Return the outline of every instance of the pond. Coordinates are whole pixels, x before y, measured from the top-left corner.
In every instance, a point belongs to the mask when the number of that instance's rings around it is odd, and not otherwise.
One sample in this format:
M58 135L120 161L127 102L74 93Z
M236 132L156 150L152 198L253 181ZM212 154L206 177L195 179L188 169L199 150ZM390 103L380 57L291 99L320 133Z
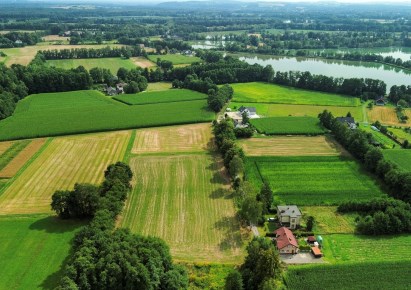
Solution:
M347 61L307 58L285 57L278 57L257 55L238 55L239 59L250 64L256 63L265 66L271 64L275 71L308 71L314 74L320 74L333 77L352 78L369 78L383 80L387 85L387 92L394 85L411 85L411 70L404 70L391 66L375 63Z

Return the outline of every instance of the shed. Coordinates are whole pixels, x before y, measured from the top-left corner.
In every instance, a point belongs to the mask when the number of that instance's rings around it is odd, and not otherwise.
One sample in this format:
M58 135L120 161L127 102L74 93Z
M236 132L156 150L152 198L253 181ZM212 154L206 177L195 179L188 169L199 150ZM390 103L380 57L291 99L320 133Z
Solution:
M319 258L323 256L322 252L321 251L318 247L311 247L311 251L315 258Z
M317 236L317 241L322 248L323 239L322 236L318 235L320 236Z
M311 244L312 243L316 242L317 241L315 237L316 236L308 236L307 238L307 242Z

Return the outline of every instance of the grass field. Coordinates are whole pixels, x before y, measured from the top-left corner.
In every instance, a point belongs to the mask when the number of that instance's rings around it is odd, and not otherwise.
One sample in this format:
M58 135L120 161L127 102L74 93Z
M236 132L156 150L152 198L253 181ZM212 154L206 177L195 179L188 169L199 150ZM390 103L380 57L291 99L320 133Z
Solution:
M308 205L332 205L351 200L367 200L374 197L383 196L384 194L376 184L374 180L361 171L359 166L356 161L346 158L334 156L311 156L309 157L248 157L246 164L246 175L248 180L258 188L262 185L262 178L268 181L279 200L287 204Z
M368 263L348 264L332 265L310 266L300 266L289 268L286 274L285 280L287 289L294 290L298 290L302 289L307 290L316 290L320 289L329 290L333 290L337 289L346 290L359 289L357 290L376 289L390 289L403 290L410 289L409 273L411 272L411 263L407 261L388 262L382 261L378 263Z
M51 67L52 66L59 68L68 69L76 68L81 65L88 70L96 67L108 69L114 74L116 74L119 68L123 67L127 69L132 69L137 67L132 60L128 59L116 58L98 58L94 59L75 59L53 60L47 60L46 65Z
M250 122L257 130L260 133L271 135L315 135L324 134L324 129L320 127L319 118L309 117L271 117L269 118L265 118L251 119Z
M114 97L114 99L127 104L132 105L157 104L160 103L166 103L188 101L199 100L203 100L207 99L207 95L194 91L183 89L175 89L171 90L146 92L142 92L137 94L124 94Z
M0 122L0 140L10 140L22 138L30 138L93 132L167 125L207 122L214 118L214 113L207 109L206 100L201 100L181 102L143 105L139 106L130 106L111 99L96 91L74 91L76 92L56 93L32 95L19 102L14 115Z
M143 57L133 57L129 59L137 66L143 68L149 68L156 67L156 63L154 63L147 59Z
M83 224L77 221L69 220L60 220L55 218L42 215L27 216L23 215L9 216L0 217L0 268L3 272L0 276L0 289L12 289L16 290L35 289L54 289L57 285L63 273L61 269L67 256L68 256L71 246L71 241L75 234Z
M261 103L245 103L230 102L230 108L239 108L242 106L252 107L256 107L257 112L260 116L271 117L278 117L293 116L298 117L305 116L318 117L318 114L326 110L332 112L334 116L345 116L349 111L355 119L359 121L363 120L363 113L361 107L354 107L332 106L306 105L273 104Z
M2 142L0 148L1 146L0 159L0 172L27 146L30 142L29 140L23 140L25 141L9 142Z
M280 136L276 137L252 138L238 140L239 143L245 152L247 156L333 156L341 154L336 143L332 141L329 137L323 136L308 137L296 136L289 137Z
M371 133L375 141L379 142L383 147L383 148L390 149L396 147L394 146L399 146L399 144L395 142L391 139L385 135L380 132L374 130L368 125L360 124L360 128L368 133Z
M393 149L391 150L383 150L383 154L385 158L399 166L399 168L404 170L407 171L411 171L411 150L403 149Z
M28 167L23 173L13 180L9 186L4 189L0 196L0 214L46 213L50 213L51 195L57 190L72 189L75 183L86 183L99 184L103 179L103 172L108 165L114 162L122 160L126 150L131 133L127 131L56 138L51 141L44 150Z
M127 201L121 223L123 227L128 227L134 232L146 235L158 236L165 240L170 247L172 255L177 261L198 262L227 262L240 263L243 256L240 226L235 216L236 211L228 188L230 183L224 173L223 163L218 158L208 154L191 155L161 156L153 156L135 157L131 159L130 165L134 173L133 183L135 186Z
M149 60L153 62L153 63L157 63L157 59L159 58L162 60L171 61L174 65L189 64L196 62L201 62L201 59L197 57L191 56L187 56L179 54L168 54L166 55L148 55Z
M402 143L406 140L411 143L411 134L406 132L403 129L390 127L389 126L388 131L391 131L396 137L397 135L398 140Z
M172 84L168 82L158 82L154 83L149 83L147 88L147 92L156 91L161 91L168 90L172 88Z
M189 290L218 289L224 289L225 281L228 274L234 269L234 265L228 264L210 263L184 263L183 266L185 266L188 272L189 278Z
M361 101L357 98L346 96L304 90L288 87L264 83L252 82L250 83L244 83L232 84L234 91L233 102L240 102L272 103L289 104L323 105L335 106L359 106Z
M393 107L374 106L373 109L367 109L368 118L371 124L372 122L378 121L385 125L400 126L409 126L410 124L410 120L406 123L402 123L399 121L394 107ZM411 120L411 109L406 109L405 111L404 109L404 114L408 116Z
M313 230L316 234L321 234L346 233L354 233L355 229L355 222L356 214L341 214L337 212L337 207L331 206L314 206L312 207L302 207L302 212L307 216L313 216L315 219L315 224Z
M136 136L131 153L135 154L158 153L165 154L181 152L203 152L211 146L210 142L212 133L210 124L195 124L191 125L187 125L153 128L142 129L136 130Z

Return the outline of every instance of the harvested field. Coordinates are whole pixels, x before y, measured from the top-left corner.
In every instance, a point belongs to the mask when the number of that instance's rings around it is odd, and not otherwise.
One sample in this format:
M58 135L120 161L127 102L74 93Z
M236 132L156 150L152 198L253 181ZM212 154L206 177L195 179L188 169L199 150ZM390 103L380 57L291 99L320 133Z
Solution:
M4 169L23 149L32 141L29 140L21 140L23 141L18 141L14 142L1 154L0 155L0 171Z
M147 89L148 92L153 91L161 91L168 90L172 88L172 84L169 82L158 82L154 83L149 83Z
M103 173L105 168L110 164L123 159L131 133L127 130L122 132L55 138L37 158L29 165L27 169L12 182L10 186L5 189L0 196L0 214L47 213L51 212L50 206L51 196L56 190L72 189L75 183L84 183L99 184L103 179Z
M42 36L43 41L50 42L67 42L70 38L71 37L67 37L56 35L47 35L43 37Z
M1 155L5 152L12 146L14 142L10 141L5 141L7 142L0 142L0 155Z
M143 68L148 68L155 67L156 65L156 64L147 59L143 57L133 57L129 59L137 66Z
M0 178L10 178L14 176L30 159L44 144L46 141L46 139L37 139L35 140L34 140L21 151L17 156L13 158L11 162L9 162L7 166L3 168L0 172Z
M245 152L247 156L331 156L340 154L339 145L333 142L329 137L323 136L308 137L298 136L287 137L283 136L277 137L252 138L239 140L239 143Z
M198 124L178 126L155 128L136 130L136 136L132 150L132 154L157 153L193 152L201 152L205 150L210 146L211 135L211 125L206 123L207 124Z
M370 123L372 123L376 121L380 121L383 124L387 125L402 126L406 126L410 124L408 123L402 123L398 120L396 112L394 107L393 107L374 106L371 110L367 109L368 118ZM406 115L411 119L411 109L408 109L404 110L405 115Z
M236 212L229 190L229 181L225 176L222 161L217 157L204 154L200 155L156 156L132 157L130 165L134 173L134 189L128 198L121 222L122 226L130 228L132 232L160 237L166 241L175 260L193 262L204 262L208 261L241 263L243 258L242 247L242 240L239 223L235 216Z

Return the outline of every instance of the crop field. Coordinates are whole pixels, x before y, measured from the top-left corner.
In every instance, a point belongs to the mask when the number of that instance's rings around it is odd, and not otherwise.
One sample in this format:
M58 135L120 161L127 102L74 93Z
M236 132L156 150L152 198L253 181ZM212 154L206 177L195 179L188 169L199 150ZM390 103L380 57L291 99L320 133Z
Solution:
M399 168L407 171L411 171L411 150L403 149L395 149L391 150L383 150L383 154L385 158L399 166Z
M390 289L403 290L410 289L411 284L409 278L409 274L411 271L411 263L406 261L388 262L382 261L378 263L368 263L348 264L332 265L306 266L290 267L287 271L285 279L287 289L294 290L298 290L302 289L307 290L316 290L320 289L329 290L339 289L343 290L362 289Z
M328 137L324 136L302 137L304 136L274 136L276 137L253 138L243 139L239 140L239 144L243 149L247 156L332 156L339 155L340 152L337 146L339 146Z
M232 84L234 91L233 102L265 103L296 104L315 105L344 106L359 106L360 102L359 98L313 91L304 90L288 87L264 83L254 82L249 83Z
M114 99L127 104L132 105L157 104L160 103L166 103L188 101L199 100L203 100L207 99L207 95L194 91L183 89L172 89L174 90L157 91L147 92L143 92L136 94L124 94L114 97Z
M210 142L212 133L210 124L195 124L191 125L174 126L143 129L136 130L136 136L133 147L131 152L134 154L157 153L196 152L203 152L211 146Z
M349 158L333 156L311 156L307 157L251 157L247 159L246 166L246 171L247 179L258 188L262 185L263 178L268 181L276 196L283 202L287 204L308 205L334 205L345 201L354 200L367 200L374 197L379 197L384 195L373 179L362 172L357 162Z
M317 234L348 233L354 233L355 227L355 222L356 214L341 214L337 212L337 207L333 206L316 206L312 207L303 207L302 212L307 216L313 216L315 219L315 223L313 231Z
M197 57L191 56L187 56L179 54L168 54L166 55L148 55L149 60L153 62L153 63L157 63L157 59L159 58L162 60L171 61L174 65L189 64L196 62L201 62L201 59Z
M402 123L399 121L394 107L393 107L374 106L371 110L367 109L368 118L371 124L372 122L378 121L385 125L400 126L409 126L409 121L406 123ZM408 116L411 120L411 110L409 109L404 109L404 114Z
M94 59L75 59L53 60L47 60L46 65L51 67L52 66L59 68L68 69L76 68L81 65L88 70L96 67L108 69L114 74L116 74L119 68L123 67L130 70L137 67L132 60L128 59L116 58L96 58Z
M21 168L26 164L41 147L45 144L46 140L44 139L36 139L32 141L13 158L1 171L0 169L0 178L11 178L16 175ZM21 141L22 143L26 141Z
M0 173L21 151L31 142L28 140L23 140L25 141L7 142L2 142L2 153L0 153Z
M0 156L5 152L12 146L14 142L8 141L4 142L0 142Z
M9 186L4 189L0 196L0 214L46 213L51 213L50 203L52 194L57 190L72 189L75 183L84 183L99 184L103 179L103 172L108 165L114 162L122 160L126 150L131 134L128 130L110 133L94 134L77 136L56 138L51 141L44 150Z
M239 108L242 106L252 107L256 107L258 115L266 117L282 117L291 116L300 117L304 116L317 117L319 116L317 115L325 110L332 112L334 116L345 116L349 111L355 119L360 121L363 120L363 113L361 107L354 107L332 106L308 105L300 105L278 104L259 103L231 102L230 105L230 109Z
M28 96L18 104L14 115L0 122L0 140L8 140L83 133L158 126L205 122L210 121L214 118L214 113L207 109L206 100L202 100L134 106L130 106L111 99L96 91L73 91L75 92L41 94Z
M19 215L17 216L4 216L0 217L0 268L3 272L0 276L0 289L13 289L17 290L34 289L54 289L57 285L63 274L61 270L65 260L69 253L71 246L71 241L76 233L84 223L71 220L62 220L44 215Z
M260 133L271 135L310 135L310 134L315 135L324 134L324 129L320 125L319 119L312 117L271 117L269 118L265 118L251 119L250 122L257 130Z
M130 165L134 173L134 189L128 198L121 222L121 226L128 227L134 232L146 235L158 236L165 240L170 247L174 259L178 261L195 262L240 262L243 257L241 232L239 223L235 217L236 211L230 194L228 178L225 176L223 164L219 158L206 154L192 155L158 156L151 156L135 157L131 159Z

